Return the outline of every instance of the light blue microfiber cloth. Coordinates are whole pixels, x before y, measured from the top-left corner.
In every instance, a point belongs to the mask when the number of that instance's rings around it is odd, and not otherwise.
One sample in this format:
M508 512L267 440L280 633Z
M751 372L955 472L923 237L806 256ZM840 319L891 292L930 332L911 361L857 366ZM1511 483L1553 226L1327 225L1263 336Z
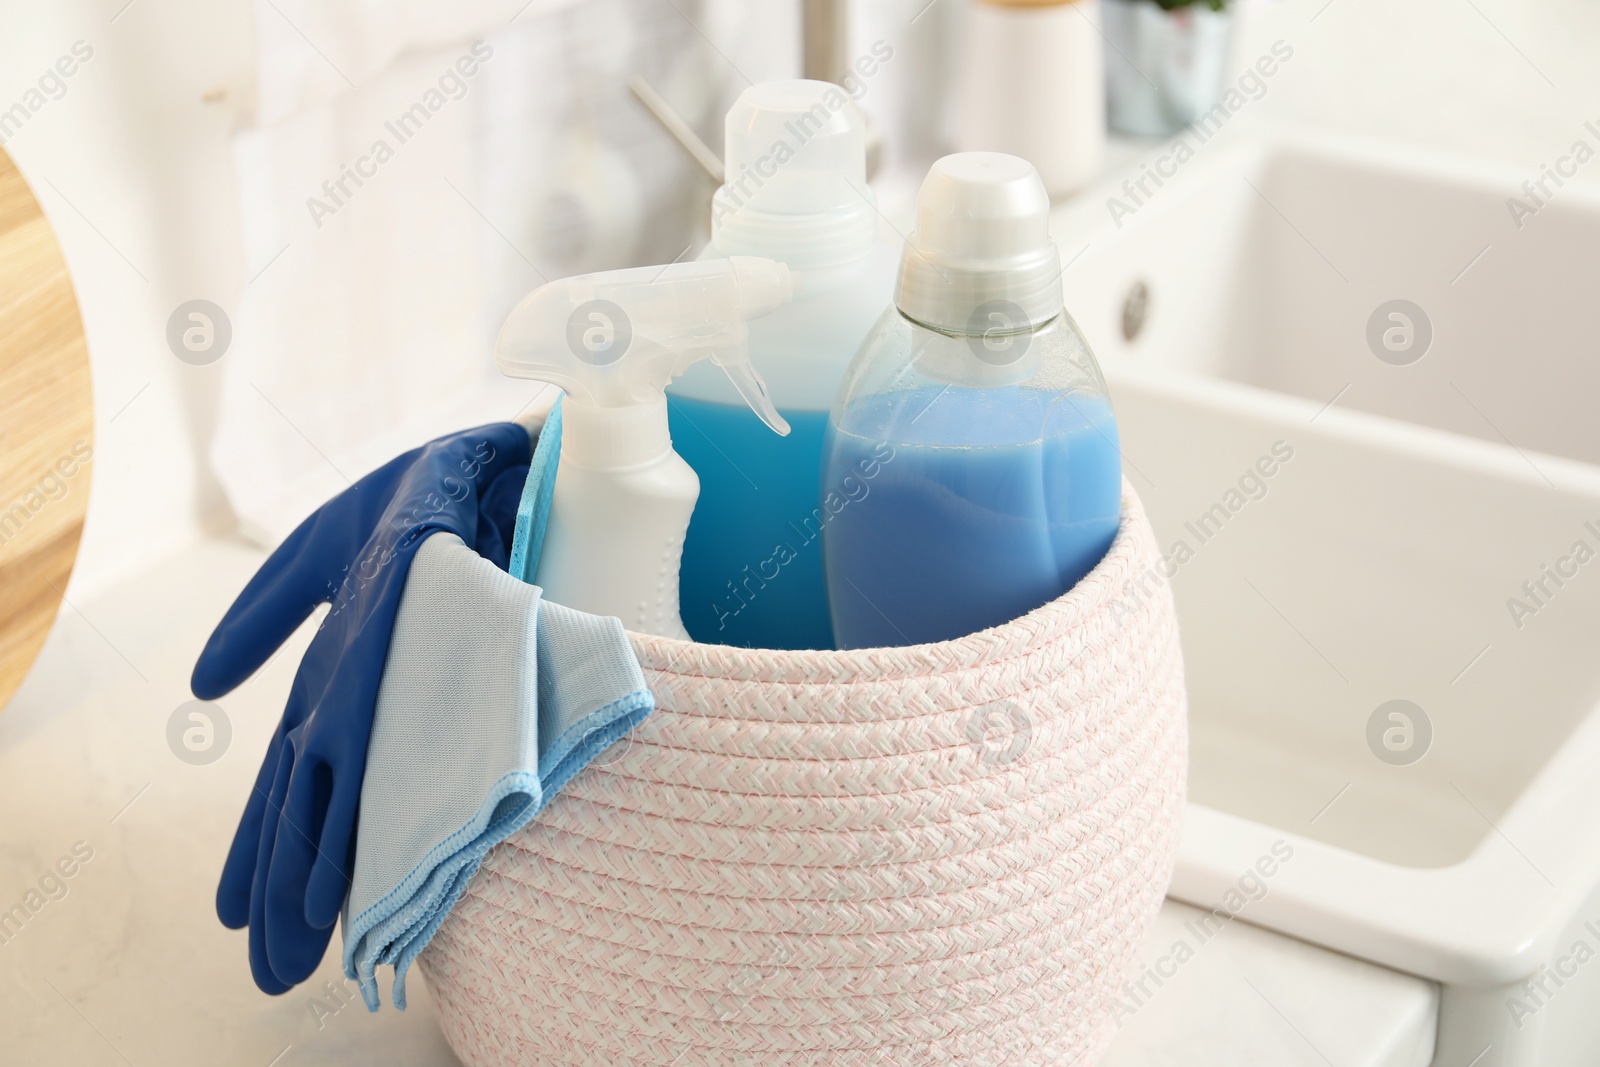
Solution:
M546 418L533 452L516 515L513 544L508 568L511 575L529 583L533 582L546 531L557 470L562 427L561 400L559 396Z
M358 982L369 1011L379 1007L376 967L394 965L393 1002L405 1009L405 973L454 906L488 850L522 827L592 758L648 715L655 705L621 623L542 601L540 589L496 568L452 534L440 532L418 547L398 611L379 694L360 800L355 876L343 914L344 972Z

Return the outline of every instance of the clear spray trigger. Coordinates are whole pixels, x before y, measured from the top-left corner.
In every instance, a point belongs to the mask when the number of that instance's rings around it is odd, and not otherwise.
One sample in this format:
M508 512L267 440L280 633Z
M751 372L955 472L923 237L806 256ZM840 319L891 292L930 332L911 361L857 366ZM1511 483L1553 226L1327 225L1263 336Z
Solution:
M741 352L730 357L716 356L712 359L721 367L735 389L750 408L768 427L781 436L787 436L791 431L791 427L773 405L766 382L755 370L747 357Z
M496 346L496 361L503 374L548 382L564 389L562 456L599 468L617 468L651 460L671 449L665 387L698 360L709 359L721 366L739 395L766 425L781 436L791 432L748 358L748 322L790 302L797 281L783 263L755 257L729 257L576 276L549 283L522 299L503 325Z

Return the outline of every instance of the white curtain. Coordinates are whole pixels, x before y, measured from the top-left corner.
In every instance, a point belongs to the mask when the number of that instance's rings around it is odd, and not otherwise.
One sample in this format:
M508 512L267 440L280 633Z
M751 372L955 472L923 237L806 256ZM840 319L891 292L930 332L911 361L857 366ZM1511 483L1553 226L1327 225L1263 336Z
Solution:
M703 235L709 185L626 91L629 76L647 77L713 144L720 141L721 114L746 77L793 76L760 56L741 74L726 54L751 36L770 37L772 15L720 0L410 0L258 0L259 65L254 126L237 136L235 154L250 279L239 301L212 457L245 535L272 545L325 499L383 461L438 434L515 415L548 399L538 385L502 378L492 366L497 328L516 301L548 278L694 254Z

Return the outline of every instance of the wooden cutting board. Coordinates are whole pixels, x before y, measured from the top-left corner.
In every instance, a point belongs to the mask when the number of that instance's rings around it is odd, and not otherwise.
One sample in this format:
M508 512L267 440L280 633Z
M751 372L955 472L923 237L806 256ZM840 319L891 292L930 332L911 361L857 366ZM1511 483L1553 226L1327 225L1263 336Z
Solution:
M51 628L74 564L87 507L93 463L93 407L86 341L71 280L63 257L40 206L8 155L0 148L0 709L6 704L22 682Z

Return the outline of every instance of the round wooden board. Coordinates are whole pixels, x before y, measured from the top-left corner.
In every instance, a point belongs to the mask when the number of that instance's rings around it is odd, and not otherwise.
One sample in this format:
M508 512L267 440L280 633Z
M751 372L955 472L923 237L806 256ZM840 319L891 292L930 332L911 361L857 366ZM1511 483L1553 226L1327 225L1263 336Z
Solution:
M93 452L93 405L86 341L67 265L37 200L5 151L0 148L0 708L6 704L22 682L52 627L75 561L88 502Z

